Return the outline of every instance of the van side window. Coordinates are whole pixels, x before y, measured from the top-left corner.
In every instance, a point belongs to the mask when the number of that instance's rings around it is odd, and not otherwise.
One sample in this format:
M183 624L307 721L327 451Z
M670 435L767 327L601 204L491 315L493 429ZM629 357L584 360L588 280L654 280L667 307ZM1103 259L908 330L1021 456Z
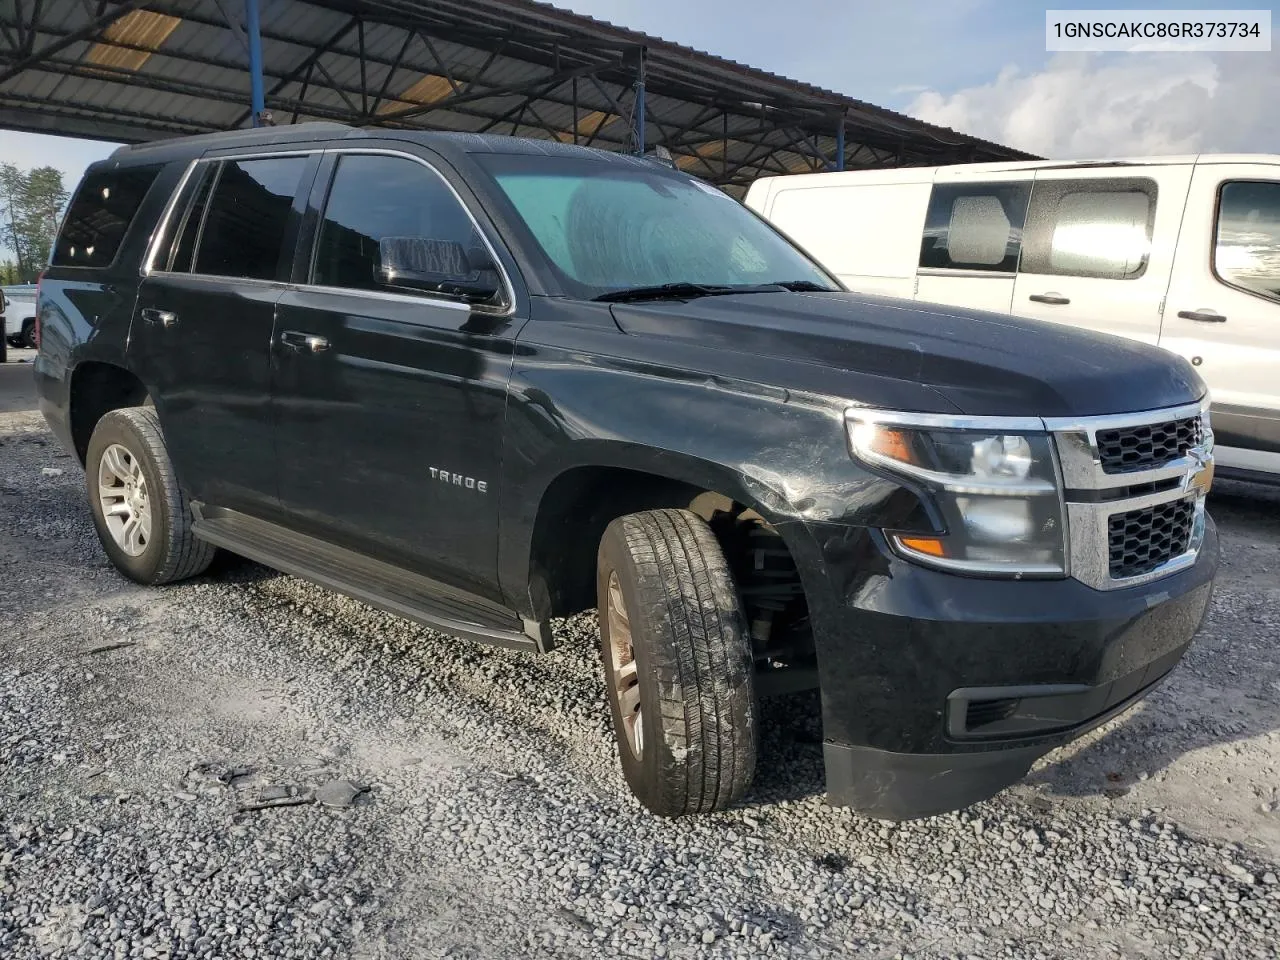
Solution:
M158 164L92 172L85 177L77 191L68 211L51 259L51 265L71 267L105 267L113 262L126 232L148 191L163 167Z
M384 289L380 277L382 239L387 238L411 238L458 243L466 250L481 245L480 237L468 214L440 176L422 164L404 157L352 154L339 158L320 225L311 282L320 285L358 289Z
M1214 271L1223 282L1268 299L1280 301L1280 182L1234 181L1223 184L1220 191L1213 262Z
M934 185L927 212L919 264L921 268L975 270L1010 273L1016 270L1030 193L1030 184L1020 183L974 183Z
M1116 279L1136 279L1145 272L1150 250L1158 186L1150 179L1037 180L1033 189L1020 269L1021 273Z
M222 163L212 190L195 257L194 273L230 277L270 280L276 278L293 199L307 161L300 156L230 161Z

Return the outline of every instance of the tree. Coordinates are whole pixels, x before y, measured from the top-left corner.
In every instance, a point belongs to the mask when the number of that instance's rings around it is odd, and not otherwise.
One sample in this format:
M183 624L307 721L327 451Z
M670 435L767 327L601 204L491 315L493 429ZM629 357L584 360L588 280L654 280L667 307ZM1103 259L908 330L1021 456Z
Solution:
M60 171L52 167L40 167L25 172L10 164L0 164L0 241L14 251L19 282L32 282L47 265L56 235L61 214L68 198Z

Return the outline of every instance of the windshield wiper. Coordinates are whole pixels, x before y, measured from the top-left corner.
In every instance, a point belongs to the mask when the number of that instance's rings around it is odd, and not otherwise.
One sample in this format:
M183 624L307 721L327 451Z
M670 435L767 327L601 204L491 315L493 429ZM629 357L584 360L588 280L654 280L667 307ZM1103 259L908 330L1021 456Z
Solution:
M830 287L808 280L792 280L790 281L776 281L766 285L780 287L793 292L838 292L836 288Z
M675 299L690 299L708 296L715 296L741 292L741 287L699 284L690 282L675 282L653 286L642 286L617 290L594 297L595 301L610 302L628 302L648 300Z
M607 302L631 302L668 299L693 299L702 297L749 293L762 293L775 292L779 289L795 292L835 292L835 288L827 287L809 280L793 280L755 284L716 285L687 282L676 282L659 285L628 288L612 291L596 296L593 300Z

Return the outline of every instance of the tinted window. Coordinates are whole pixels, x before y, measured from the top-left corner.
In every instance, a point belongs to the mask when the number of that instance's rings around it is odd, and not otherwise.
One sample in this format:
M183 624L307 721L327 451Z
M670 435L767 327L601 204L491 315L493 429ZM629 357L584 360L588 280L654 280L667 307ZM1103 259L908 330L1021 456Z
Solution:
M1121 179L1111 180L1037 181L1033 190L1020 270L1024 273L1122 279L1132 279L1143 275L1149 255L1156 200L1156 184L1151 180Z
M687 176L640 163L633 166L572 157L476 155L493 176L518 217L557 273L561 283L576 295L588 297L622 289L686 282L715 286L754 285L787 281L804 281L834 289L832 280L776 231L728 195Z
M167 269L182 272L190 272L197 239L203 222L209 195L216 177L217 165L203 163L198 165L193 175L194 189L188 191L188 196L195 198L185 208L173 228L177 238Z
M89 173L82 182L68 211L51 259L53 265L62 266L100 267L109 265L114 259L126 232L150 187L162 168L160 164Z
M1239 181L1226 183L1221 188L1214 259L1214 267L1219 277L1226 282L1250 292L1275 300L1280 300L1280 183Z
M930 197L920 255L920 267L1012 272L1016 270L1030 192L1029 183L967 183L934 186Z
M276 278L292 202L306 161L305 157L288 157L224 162L217 173L199 242L194 272L222 276L261 279Z
M380 249L383 238L420 238L457 243L470 250L483 245L467 212L440 176L422 164L407 158L356 154L340 157L331 186L320 228L312 276L315 284L362 289L381 288L378 275L381 265Z

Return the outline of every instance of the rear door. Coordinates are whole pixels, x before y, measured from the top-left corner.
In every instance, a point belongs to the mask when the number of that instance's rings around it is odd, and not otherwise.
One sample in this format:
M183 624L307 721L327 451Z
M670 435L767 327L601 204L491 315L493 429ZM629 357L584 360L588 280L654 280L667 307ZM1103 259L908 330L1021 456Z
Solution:
M130 346L137 368L151 392L181 481L195 499L261 514L277 506L274 436L270 412L270 349L276 304L284 290L299 219L294 200L317 160L302 154L204 159L192 168L158 249L154 251L141 287Z
M933 185L921 237L915 296L920 301L1009 313L1034 171L1009 171L993 176L991 172L941 168Z
M507 386L518 325L509 282L501 305L475 305L437 293L412 291L390 284L382 260L382 242L419 238L473 248L486 245L475 221L442 173L422 156L363 148L329 152L316 182L308 212L308 234L314 234L314 253L295 265L296 285L280 300L274 354L281 503L295 524L330 542L382 558L442 582L499 600L496 571L499 482Z
M1280 166L1249 163L1203 163L1196 166L1168 297L1161 345L1191 360L1212 391L1213 423L1223 465L1280 472Z
M1012 304L1012 314L1109 333L1155 344L1160 338L1162 304L1171 274L1180 223L1192 169L1190 164L1151 166L1119 176L1114 167L1039 171L1034 183Z

